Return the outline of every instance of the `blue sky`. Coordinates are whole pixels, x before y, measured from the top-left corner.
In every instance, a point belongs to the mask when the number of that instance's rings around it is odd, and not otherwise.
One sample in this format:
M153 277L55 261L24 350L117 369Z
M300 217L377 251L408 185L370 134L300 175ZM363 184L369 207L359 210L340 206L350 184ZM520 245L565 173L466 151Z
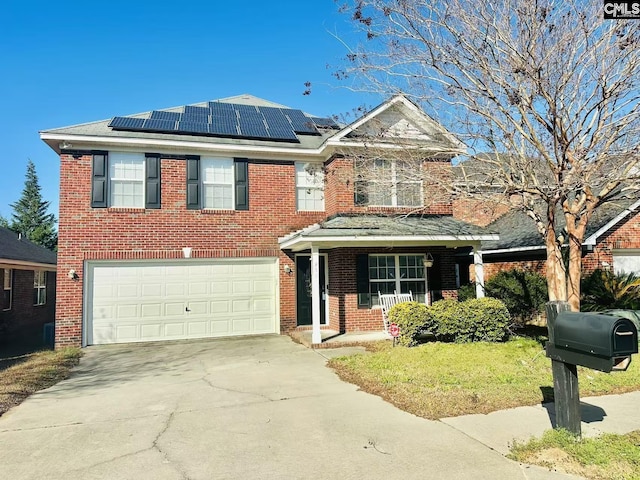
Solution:
M157 2L112 0L108 2L7 0L0 16L0 90L3 99L0 125L3 141L0 182L0 215L9 218L12 212L10 204L20 198L28 159L34 161L45 200L51 201L51 212L58 213L59 159L39 137L38 131L147 111L248 93L322 116L346 113L363 104L369 106L379 103L383 98L355 93L331 76L348 49L334 35L351 44L355 41L349 16L338 13L338 4L332 0L274 0ZM306 81L312 82L312 95L303 96Z

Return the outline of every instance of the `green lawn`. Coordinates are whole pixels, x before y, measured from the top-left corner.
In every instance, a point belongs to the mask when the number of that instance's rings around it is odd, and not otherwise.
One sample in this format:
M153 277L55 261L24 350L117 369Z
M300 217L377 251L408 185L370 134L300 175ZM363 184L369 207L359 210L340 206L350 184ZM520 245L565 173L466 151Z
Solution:
M590 438L578 440L566 431L558 430L551 430L546 432L541 439L535 439L523 444L514 445L510 458L521 462L538 464L553 469L559 469L564 472L596 480L608 480L612 479L629 480L640 480L640 431L631 432L625 435L604 434L596 438Z
M73 366L77 365L82 354L79 348L66 348L54 351L43 351L2 360L0 364L0 415L22 402L25 398L39 390L47 388L68 377Z
M380 396L401 409L422 417L432 419L476 413L483 413L520 406L538 404L552 399L552 380L550 360L546 358L541 342L528 338L519 338L503 343L482 343L454 344L434 342L411 348L393 347L388 341L377 344L370 353L332 359L329 364L343 380L357 385L363 390ZM608 374L586 369L579 368L580 395L587 396L621 393L640 390L640 360L636 359L627 371Z

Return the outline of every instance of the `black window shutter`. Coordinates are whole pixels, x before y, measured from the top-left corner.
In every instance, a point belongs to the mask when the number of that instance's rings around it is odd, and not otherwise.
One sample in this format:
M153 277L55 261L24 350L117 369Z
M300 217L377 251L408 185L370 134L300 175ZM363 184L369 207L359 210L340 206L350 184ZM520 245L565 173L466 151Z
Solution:
M367 254L358 254L356 257L356 274L357 290L358 308L371 308L371 297L369 289L369 262Z
M249 210L249 196L248 173L248 159L244 158L234 158L235 194L235 210Z
M161 162L159 156L155 156L147 155L145 159L146 169L146 197L145 208L150 209L157 209L161 208Z
M107 154L103 153L99 154L94 154L92 161L92 192L91 207L96 208L107 208L107 186L108 181L107 174L108 169L107 160Z
M199 157L186 157L187 195L187 209L201 209L200 190Z

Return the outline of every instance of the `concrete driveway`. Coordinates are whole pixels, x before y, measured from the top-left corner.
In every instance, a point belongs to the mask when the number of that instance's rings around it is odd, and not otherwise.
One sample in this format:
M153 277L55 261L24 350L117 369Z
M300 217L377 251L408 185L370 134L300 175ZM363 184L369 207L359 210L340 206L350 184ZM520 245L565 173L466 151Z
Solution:
M424 420L401 411L377 397L359 391L353 385L341 382L326 365L325 352L313 351L292 342L288 337L267 336L246 338L158 344L90 347L71 378L35 395L0 418L0 478L23 479L301 479L522 479L552 478L554 474L516 464L450 426L440 422Z

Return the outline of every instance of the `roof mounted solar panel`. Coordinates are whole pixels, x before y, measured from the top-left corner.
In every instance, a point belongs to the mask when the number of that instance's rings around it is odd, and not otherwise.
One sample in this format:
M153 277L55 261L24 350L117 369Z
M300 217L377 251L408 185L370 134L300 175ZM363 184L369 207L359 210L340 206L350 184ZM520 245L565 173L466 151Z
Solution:
M234 121L229 121L229 119L221 118L213 118L211 124L209 124L209 133L216 135L224 135L237 136L239 135L237 123Z
M188 105L184 107L184 112L183 116L191 118L201 118L208 119L211 110L207 107L200 107Z
M270 125L267 130L268 135L270 139L277 140L284 140L288 141L299 142L299 139L293 131L290 125L284 127L274 126Z
M269 138L266 127L263 121L248 121L242 117L240 117L239 122L240 131L241 135L254 138Z
M289 120L282 111L282 110L278 108L268 107L259 107L259 111L264 117L266 122L269 127L274 126L278 126L285 127L287 126L291 128L291 124Z
M296 133L311 134L319 134L312 120L304 114L301 110L287 109L283 109L282 111L290 120L294 130Z
M311 119L316 126L326 128L339 129L340 127L332 118L326 117L311 117Z
M177 130L181 133L185 133L208 134L209 132L209 124L205 122L192 122L183 120L178 123Z
M152 111L151 114L150 119L156 120L179 121L181 116L181 114L177 112L159 111Z
M134 130L142 130L145 119L141 118L123 117L114 117L111 121L108 126L115 129Z
M146 119L144 123L143 130L158 131L167 132L171 132L176 130L176 122L168 120Z
M230 114L235 115L235 110L232 104L220 102L209 102L209 108L211 111L212 115L219 116L226 116Z

